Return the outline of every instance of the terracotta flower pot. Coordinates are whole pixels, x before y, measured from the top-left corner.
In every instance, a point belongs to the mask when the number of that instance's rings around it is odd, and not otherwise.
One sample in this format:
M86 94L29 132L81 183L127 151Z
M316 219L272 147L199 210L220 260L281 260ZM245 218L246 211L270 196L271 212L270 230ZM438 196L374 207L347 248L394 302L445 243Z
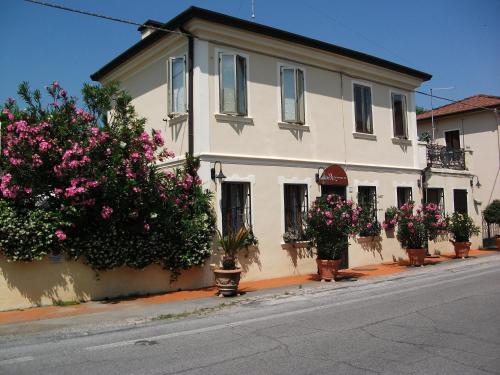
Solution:
M415 266L423 266L424 264L426 253L426 249L422 248L423 249L408 249L410 248L406 249L409 259L409 261L410 265Z
M467 257L468 257L469 252L471 244L470 242L453 242L454 246L455 253L457 258L461 258L463 259Z
M317 264L321 280L328 281L335 280L339 267L340 269L341 260L327 260L317 259Z
M231 270L217 269L213 271L215 276L216 285L219 291L219 294L225 297L232 296L237 294L238 287L241 275L241 268L236 268L238 269Z

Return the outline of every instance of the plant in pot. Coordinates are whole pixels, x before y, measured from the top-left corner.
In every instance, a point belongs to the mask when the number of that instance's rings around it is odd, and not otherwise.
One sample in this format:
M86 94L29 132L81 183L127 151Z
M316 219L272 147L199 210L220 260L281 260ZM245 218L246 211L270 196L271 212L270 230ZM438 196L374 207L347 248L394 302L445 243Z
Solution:
M490 224L496 224L500 225L500 200L496 199L494 201L489 204L483 212L484 218L486 222L488 225L488 237L492 237L490 235ZM500 236L497 235L495 238L496 243L496 247L500 250Z
M425 260L427 241L427 231L424 222L424 218L422 210L417 210L416 214L413 213L414 206L412 202L406 204L401 207L398 214L397 233L397 238L402 247L406 249L409 259L410 265L417 266L423 266Z
M357 225L359 229L359 235L358 242L373 242L375 238L380 236L381 232L381 225L373 211L362 209L360 212Z
M217 268L213 270L215 277L216 285L219 291L219 295L226 297L236 295L241 275L241 268L236 266L236 256L241 249L251 244L251 231L244 227L241 227L237 232L231 231L224 237L218 230L218 238L217 243L222 250L223 254L222 261L222 268Z
M471 217L467 214L453 213L448 228L453 238L454 239L450 241L454 244L455 253L457 258L461 258L463 259L468 256L471 244L470 241L470 237L474 235L478 235L480 232L479 227L475 225Z
M398 208L394 206L387 208L385 213L384 220L382 224L383 227L385 231L393 230L397 224Z
M332 195L327 196L317 198L313 204L307 216L304 236L309 242L309 246L316 248L318 269L321 279L327 281L335 280L337 272L340 266L343 257L348 249L348 237L358 234L358 221L361 209L355 207L352 201L344 201Z

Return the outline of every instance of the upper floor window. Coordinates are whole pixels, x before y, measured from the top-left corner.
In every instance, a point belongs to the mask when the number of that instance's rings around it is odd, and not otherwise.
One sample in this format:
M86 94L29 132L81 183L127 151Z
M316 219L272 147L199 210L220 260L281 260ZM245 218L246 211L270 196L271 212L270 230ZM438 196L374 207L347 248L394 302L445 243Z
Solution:
M247 115L247 59L239 54L219 53L219 82L220 112L222 113L240 115Z
M393 127L394 137L403 138L408 138L407 129L407 115L406 117L407 110L406 95L392 93L392 101L393 123Z
M370 87L358 84L354 84L353 90L354 94L355 120L356 132L373 134L372 104L371 91Z
M182 113L186 112L187 108L186 103L186 61L185 56L171 58L169 62L169 113Z
M305 123L304 89L304 75L302 69L287 67L281 67L280 71L281 89L281 99L282 121L287 122L303 124Z

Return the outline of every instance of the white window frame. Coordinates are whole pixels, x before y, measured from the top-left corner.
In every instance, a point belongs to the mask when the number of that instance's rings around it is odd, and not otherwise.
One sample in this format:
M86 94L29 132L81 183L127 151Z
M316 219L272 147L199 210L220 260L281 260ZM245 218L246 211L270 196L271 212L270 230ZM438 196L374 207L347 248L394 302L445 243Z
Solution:
M183 55L169 57L168 61L167 74L168 80L167 78L168 90L168 113L174 115L187 113L188 109L187 110L188 105L187 101L188 95L188 89L187 85L188 81L187 70L187 59L185 54ZM183 76L184 94L184 110L179 112L180 111L173 111L173 91L172 87L173 83L172 76L172 66L174 59L182 58L184 62L184 72Z
M352 110L353 134L364 134L370 136L376 136L375 127L374 108L373 101L374 103L373 88L373 84L369 82L365 81L357 80L351 80ZM371 103L372 125L372 133L366 133L358 132L356 128L356 117L355 102L355 98L354 89L355 85L365 86L370 88L371 98Z
M405 93L401 91L394 90L390 90L389 92L389 96L391 112L391 116L392 134L393 138L404 139L408 140L410 139L409 134L409 127L408 104L408 95ZM393 95L400 95L404 97L406 107L404 113L405 119L405 123L404 136L402 137L395 134L394 110L393 101Z
M307 125L306 112L306 73L305 69L301 66L294 65L283 63L278 63L278 78L277 87L278 85L279 118L282 123L290 124L303 125ZM303 78L302 87L303 92L302 96L303 104L302 103L303 111L302 116L296 116L296 121L285 120L284 117L283 84L282 73L283 69L294 69L295 96L298 92L297 87L297 71L300 70L302 74L302 80ZM300 104L296 95L295 105L300 109ZM302 117L304 121L300 121L300 117Z
M215 87L216 91L215 93L217 114L227 116L250 117L250 89L249 85L250 81L250 62L249 55L236 50L224 49L219 49L218 47L215 51L215 58L216 62L215 66L216 74L217 78ZM237 55L245 59L246 73L245 71L246 79L246 114L242 114L230 112L221 112L221 105L222 94L221 87L222 89L221 60L221 55L234 55L234 60L236 64L236 57ZM236 65L235 66L235 84L237 83L236 74ZM234 98L237 104L237 97ZM237 89L235 92L237 96Z

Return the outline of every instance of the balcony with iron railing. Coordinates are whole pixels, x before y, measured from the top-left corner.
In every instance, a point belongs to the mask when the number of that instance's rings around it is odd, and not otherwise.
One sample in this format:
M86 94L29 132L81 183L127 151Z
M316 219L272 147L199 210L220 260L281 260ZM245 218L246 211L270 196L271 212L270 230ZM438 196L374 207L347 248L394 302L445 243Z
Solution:
M437 168L457 170L466 170L466 151L463 149L450 149L445 146L437 144L429 143L427 146L427 166L433 168Z

